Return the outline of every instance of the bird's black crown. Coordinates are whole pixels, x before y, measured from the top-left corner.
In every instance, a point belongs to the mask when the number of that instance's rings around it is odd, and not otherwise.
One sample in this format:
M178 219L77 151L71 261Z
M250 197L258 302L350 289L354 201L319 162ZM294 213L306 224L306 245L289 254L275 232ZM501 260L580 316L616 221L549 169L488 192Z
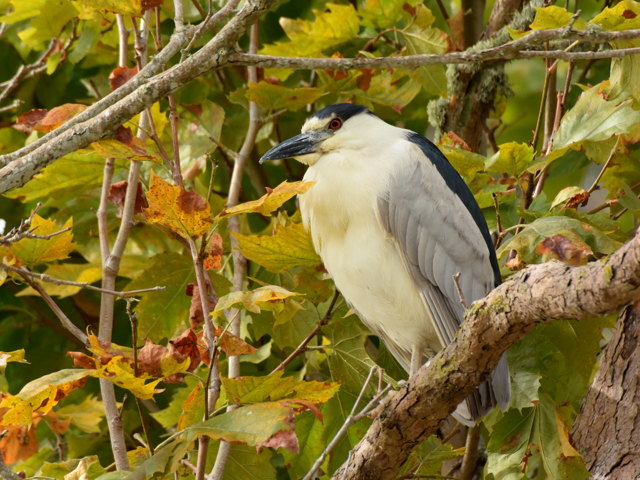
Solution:
M375 115L364 106L345 103L337 104L326 107L320 110L309 118L316 118L320 120L326 119L334 116L340 118L343 122L354 116L364 113Z

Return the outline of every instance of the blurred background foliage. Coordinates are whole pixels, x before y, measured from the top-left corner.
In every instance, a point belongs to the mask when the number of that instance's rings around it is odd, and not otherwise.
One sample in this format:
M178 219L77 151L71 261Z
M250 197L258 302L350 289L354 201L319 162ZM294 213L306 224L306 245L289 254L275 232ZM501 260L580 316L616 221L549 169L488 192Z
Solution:
M640 210L640 174L637 145L640 102L636 60L576 61L562 121L549 152L528 147L536 127L546 69L544 59L509 61L505 67L507 81L487 122L488 135L474 153L454 134L435 139L427 108L430 102L449 97L453 67L431 66L412 71L394 70L348 72L259 70L259 84L249 84L244 67L229 67L204 75L174 92L179 112L179 152L186 186L206 197L211 187L211 210L215 216L225 205L234 158L244 139L249 119L248 101L257 102L263 123L243 177L241 202L257 199L284 181L301 181L305 168L291 159L260 167L257 159L277 142L295 135L311 112L338 102L362 103L391 124L419 132L439 144L472 189L496 238L504 278L527 264L556 260L577 266L614 252L636 227ZM111 92L109 77L117 66L119 37L113 10L120 10L129 29L137 2L85 0L0 0L2 31L0 38L0 87L8 88L0 103L0 154L10 153L44 134L19 118L35 109L51 109L71 104L90 105ZM493 411L484 422L483 434L488 450L485 478L587 478L587 473L567 434L594 372L605 329L614 325L615 316L580 322L564 321L540 327L509 350L513 393L509 412ZM446 52L457 48L460 33L447 22L435 2L366 0L357 1L284 1L260 21L260 53L287 56L380 56ZM381 365L392 383L407 376L387 351L340 299L330 321L310 344L312 348L286 366L286 375L299 379L341 382L340 391L322 406L323 423L309 411L295 419L301 453L266 449L258 456L252 446L234 446L225 479L300 479L343 423L372 365ZM48 167L27 184L0 197L0 218L6 232L28 217L38 201L44 203L38 214L61 225L73 218L74 249L66 260L41 263L34 268L58 278L99 284L101 273L97 218L105 157L97 149L70 154ZM282 244L273 255L289 268L275 268L270 257L246 244L247 268L245 291L272 284L303 295L295 312L285 319L269 311L242 311L241 337L258 350L241 358L242 376L265 376L281 363L321 321L334 294L334 284L309 250L304 260L293 260ZM163 345L189 327L190 299L184 289L196 279L189 255L176 237L138 214L115 286L119 290L165 285L168 291L143 294L137 307L141 336ZM25 349L28 364L12 363L0 377L0 391L16 395L26 383L74 364L66 352L83 349L36 293L18 281L6 281L0 288L0 352ZM37 427L38 450L13 469L60 479L84 458L91 458L89 478L97 478L113 460L97 380L90 379L84 388L72 392L54 409L72 424L63 437L63 465L58 455L58 434L43 421ZM146 401L154 444L175 431L186 401L198 381L188 376L183 385L164 385L165 390ZM82 330L97 331L101 295L97 292L44 284L64 312ZM270 235L300 222L294 197L269 217L254 213L240 216L243 236ZM626 18L616 29L637 28L629 12L640 11L639 3L625 1L603 12L602 2L582 0L580 18L612 29L607 20ZM431 437L414 453L407 468L420 464L421 475L441 474L441 462L461 453ZM224 220L217 229L224 242L220 269L208 271L219 298L229 293L233 276L228 229ZM328 475L341 465L371 422L366 419L352 428L324 465ZM148 54L156 54L155 36L165 46L173 30L173 7L166 2L160 6L160 25L152 25ZM151 109L160 140L171 157L173 150L166 99ZM113 342L130 346L131 330L123 301L117 301ZM132 436L141 432L140 419L132 401L123 407L127 441L132 449L139 445ZM530 174L548 169L542 192L528 205L525 199ZM170 183L171 175L162 162L143 162L143 190L148 191L151 171ZM208 3L202 0L183 1L185 21L199 23ZM114 182L125 180L131 156L117 159ZM118 207L109 205L109 231L112 241L119 227ZM557 64L557 90L563 90L569 63L562 61ZM443 2L452 20L461 12L459 1ZM129 36L129 68L134 68L133 37ZM538 12L539 20L552 22L550 9ZM191 470L174 464L166 467L191 476ZM28 71L12 85L12 79L24 64ZM157 158L158 148L148 139L146 148ZM195 49L212 38L213 32L196 41ZM484 11L487 20L494 4L488 0ZM214 461L217 448L214 442L208 456ZM519 219L524 218L524 228L516 235ZM227 374L224 354L219 369ZM211 185L213 162L219 165ZM494 204L499 203L500 231ZM124 125L136 129L137 118ZM246 35L238 46L248 48Z

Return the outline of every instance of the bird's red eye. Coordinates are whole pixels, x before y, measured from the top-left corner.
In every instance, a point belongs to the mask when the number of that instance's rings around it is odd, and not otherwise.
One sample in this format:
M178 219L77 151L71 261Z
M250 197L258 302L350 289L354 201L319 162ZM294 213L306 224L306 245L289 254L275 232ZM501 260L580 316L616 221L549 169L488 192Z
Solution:
M340 119L336 118L335 117L329 124L329 128L333 130L337 130L338 129L342 126L342 122Z

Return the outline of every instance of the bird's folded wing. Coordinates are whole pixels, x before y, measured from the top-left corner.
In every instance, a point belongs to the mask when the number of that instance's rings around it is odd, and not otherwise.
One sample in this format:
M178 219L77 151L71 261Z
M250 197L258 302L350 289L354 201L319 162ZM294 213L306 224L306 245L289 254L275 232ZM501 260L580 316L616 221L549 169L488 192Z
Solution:
M408 142L406 158L398 164L386 191L378 199L378 215L383 230L393 237L407 269L415 285L421 292L431 314L443 347L452 342L463 318L463 311L453 278L456 273L460 273L459 284L465 300L469 303L485 296L494 286L495 276L490 251L475 215L483 215L471 195L472 205L468 205L470 193L461 178L444 157L435 159L446 163L444 174L429 157L442 154L434 147L428 158L419 145Z

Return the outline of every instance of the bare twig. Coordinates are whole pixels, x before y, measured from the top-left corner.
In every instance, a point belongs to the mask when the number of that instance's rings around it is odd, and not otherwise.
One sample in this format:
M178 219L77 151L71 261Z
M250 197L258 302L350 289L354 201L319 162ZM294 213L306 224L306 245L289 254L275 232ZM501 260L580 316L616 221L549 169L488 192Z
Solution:
M460 303L466 311L469 307L466 301L463 293L459 284L459 280L461 273L459 272L452 276L456 289L460 299Z
M133 300L129 299L127 302L126 312L130 320L132 331L133 366L134 370L134 376L137 377L139 373L138 368L138 349L137 345L138 337L138 325L137 312L132 311L131 306ZM138 409L142 427L146 438L146 446L149 450L150 454L154 455L154 450L145 416L142 407L141 400L137 397L135 397L136 404Z
M371 399L369 403L357 414L355 413L360 402L377 368L378 367L372 367L367 378L364 383L359 395L349 415L345 420L342 426L320 456L313 465L303 480L313 480L318 470L336 446L342 439L350 427L365 417L379 405L380 401L390 389L392 385L388 385Z
M37 291L44 300L59 319L63 326L85 345L90 345L87 335L78 328L71 321L37 281L31 280L27 277L23 277L33 289Z
M180 63L181 63L187 58L188 54L196 40L199 38L214 25L220 21L232 15L236 6L237 6L240 0L229 0L225 6L216 13L212 15L212 6L210 1L208 14L200 25L188 44L182 52Z
M307 344L320 332L322 327L326 325L330 321L333 309L339 296L339 292L336 288L334 295L326 313L316 326L294 351L273 370L271 374L284 369L293 359L308 349Z
M16 267L0 262L0 268L8 271L12 271L28 277L36 278L42 281L58 285L67 285L87 289L104 293L122 298L132 297L131 296L154 291L164 291L167 287L161 286L124 292L105 289L94 286L85 282L77 282L57 279L48 275L32 272L23 267Z
M465 445L465 452L459 476L460 480L471 480L476 470L478 454L479 441L482 427L479 425L470 427L467 433L467 437Z
M592 185L586 193L590 194L598 188L598 184L600 181L605 171L610 165L613 158L619 149L618 142L617 140L613 147L607 160L601 169L598 175L594 181Z
M496 237L494 244L494 248L496 251L501 242L502 237L499 235L503 232L502 227L500 215L498 198L496 193L493 193L492 195L494 206L496 212L497 230L498 234Z
M120 228L113 247L109 255L103 259L103 280L102 287L107 290L114 290L116 278L134 220L134 210L141 162L131 161ZM112 448L118 470L131 470L127 459L122 418L117 412L115 393L112 383L100 378L103 401L111 438ZM102 293L100 318L99 337L102 341L110 341L112 337L115 295L107 293ZM149 11L145 14L147 21L142 23L139 33L134 20L132 24L135 34L135 56L138 63L139 71L143 70L147 58L146 47L147 43ZM146 136L144 129L148 128L148 117L145 111L140 118L140 127L137 137L143 140Z

